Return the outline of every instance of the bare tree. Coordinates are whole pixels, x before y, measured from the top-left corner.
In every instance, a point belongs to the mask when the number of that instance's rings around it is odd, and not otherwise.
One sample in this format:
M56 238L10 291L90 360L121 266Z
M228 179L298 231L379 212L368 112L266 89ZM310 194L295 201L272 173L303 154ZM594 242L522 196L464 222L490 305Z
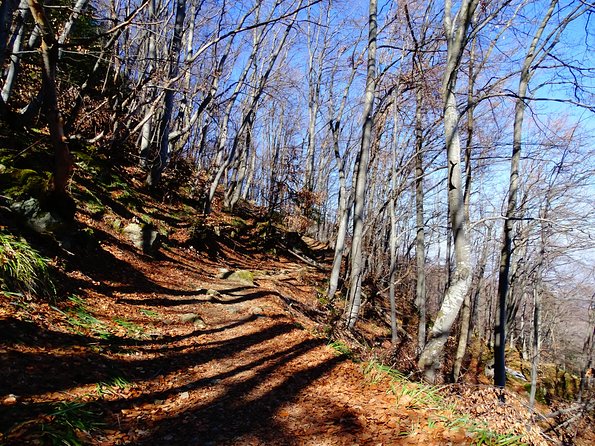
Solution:
M346 172L346 160L348 155L349 143L347 143L345 153L341 156L340 149L340 138L344 125L343 118L348 98L349 92L355 77L359 61L356 61L356 44L350 58L350 73L344 87L340 101L336 111L335 109L333 91L337 70L336 66L332 69L329 86L331 93L328 110L329 115L328 122L331 134L332 142L332 146L337 166L339 181L337 216L338 226L335 243L334 255L327 293L328 299L332 301L338 288L341 266L345 249L345 242L347 234L348 222L352 206L351 199L348 195ZM340 60L338 56L336 63Z
M49 128L51 141L54 148L55 163L52 181L52 191L60 202L67 200L67 193L66 188L73 169L73 161L66 140L63 129L63 125L58 104L58 97L56 85L56 66L58 58L58 43L45 12L43 4L38 0L29 0L29 8L41 35L42 74L43 109Z
M169 51L168 70L168 84L164 97L164 109L160 125L160 136L159 149L157 159L153 163L146 183L150 186L158 185L161 175L167 164L170 150L169 146L170 140L170 123L173 111L175 90L173 84L178 77L179 67L179 60L182 44L182 39L186 10L186 0L176 0L174 30Z
M519 185L519 171L522 145L523 123L527 97L527 89L536 69L557 43L562 32L570 22L584 12L583 5L578 5L552 30L544 36L546 28L551 19L558 4L558 0L551 0L547 9L534 35L523 62L519 77L519 82L515 107L515 112L508 200L503 231L503 240L500 257L500 264L498 286L498 302L499 302L495 327L495 363L494 384L499 387L504 387L506 382L505 363L505 348L506 342L505 335L507 297L509 287L513 228L515 220L522 217L517 211L517 193Z
M455 255L455 271L453 280L446 291L441 307L418 363L419 368L423 371L425 380L433 383L436 379L436 373L440 367L442 354L453 324L470 286L472 276L468 235L468 222L465 217L461 172L461 147L458 129L459 117L455 94L460 61L468 38L468 32L478 1L474 0L463 0L459 9L453 16L451 0L446 0L443 23L447 44L447 57L442 86L442 96L444 104L444 122L448 169L448 197L450 220L453 235Z
M363 124L361 146L356 161L356 168L354 178L354 212L352 246L350 255L351 261L350 289L346 312L346 324L349 329L353 329L358 317L361 304L361 290L363 271L362 243L364 226L367 179L373 126L373 110L376 86L376 60L377 38L377 0L370 0L368 26L369 26L366 88L363 112Z

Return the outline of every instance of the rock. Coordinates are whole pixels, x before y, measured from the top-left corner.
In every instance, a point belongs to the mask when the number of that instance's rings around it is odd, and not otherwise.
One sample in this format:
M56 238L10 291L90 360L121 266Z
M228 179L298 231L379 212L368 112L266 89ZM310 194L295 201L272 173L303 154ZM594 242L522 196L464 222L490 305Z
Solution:
M209 296L218 296L220 295L219 291L213 289L209 289L206 291L206 295Z
M180 396L181 399L188 399L189 397L190 396L188 391L183 391L185 392L181 392L179 396Z
M35 198L30 198L24 201L17 201L12 203L10 207L14 212L18 214L24 219L27 226L39 233L55 232L65 227L67 222L61 218L55 213L49 211L43 210L39 201Z
M485 367L484 372L485 376L489 378L493 378L494 376L494 361L493 359L489 361L488 362Z
M160 236L158 232L152 225L147 224L129 223L123 230L124 233L137 249L141 249L146 253L151 253L157 251Z
M193 323L197 328L201 329L206 328L206 324L199 315L192 313L187 313L182 315L181 314L180 320L185 323Z
M2 400L2 404L5 405L13 405L17 403L18 402L17 397L17 396L13 394L9 394Z
M260 307L256 306L251 309L251 313L258 316L263 315L263 309Z
M225 279L243 284L253 286L254 284L254 276L252 272L247 270L237 270L228 275Z
M517 379L524 381L528 381L527 380L524 375L520 372L506 367L505 369L506 373Z

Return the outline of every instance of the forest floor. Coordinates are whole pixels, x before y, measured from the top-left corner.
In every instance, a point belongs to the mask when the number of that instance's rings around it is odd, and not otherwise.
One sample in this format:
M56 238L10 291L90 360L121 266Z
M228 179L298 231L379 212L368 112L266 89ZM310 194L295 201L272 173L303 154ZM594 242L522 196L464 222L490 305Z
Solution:
M168 227L168 239L153 257L135 249L119 229L116 216L108 214L94 219L87 211L77 213L77 225L93 235L96 245L70 248L54 246L55 260L63 273L61 290L67 298L52 304L34 300L0 300L0 444L191 445L286 445L509 444L548 444L517 396L510 394L502 406L489 386L435 388L414 383L377 363L357 361L342 342L330 342L318 323L324 308L316 294L327 272L298 258L264 251L238 239L210 234L203 247L195 250L191 236L192 222L177 215L178 209L151 202L144 209ZM224 278L236 270L249 270L254 278ZM313 251L319 250L324 265L324 246L311 246Z

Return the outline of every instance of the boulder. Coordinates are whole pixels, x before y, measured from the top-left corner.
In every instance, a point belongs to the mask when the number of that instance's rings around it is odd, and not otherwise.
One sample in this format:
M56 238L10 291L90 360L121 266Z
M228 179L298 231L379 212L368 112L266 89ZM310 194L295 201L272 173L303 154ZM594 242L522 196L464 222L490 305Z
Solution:
M24 219L27 226L39 233L55 232L65 227L67 223L56 213L42 209L42 207L39 200L35 198L30 198L23 201L16 201L11 204L10 207L13 211Z
M196 328L203 329L207 326L203 319L198 315L194 313L187 313L180 316L180 320L184 323L192 323Z
M137 249L141 249L144 253L151 253L156 251L158 247L160 235L156 229L151 225L146 224L130 223L123 230L124 233Z
M242 284L252 286L254 285L254 276L252 272L247 270L236 270L236 271L229 273L225 279Z

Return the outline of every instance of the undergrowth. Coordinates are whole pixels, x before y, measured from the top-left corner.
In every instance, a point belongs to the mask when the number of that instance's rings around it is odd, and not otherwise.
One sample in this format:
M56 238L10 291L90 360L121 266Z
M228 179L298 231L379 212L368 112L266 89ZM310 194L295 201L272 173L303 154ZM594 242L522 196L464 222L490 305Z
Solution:
M101 397L107 395L118 395L119 391L125 390L131 386L130 381L125 378L121 376L115 376L108 380L100 382L96 384L96 391L97 395Z
M78 334L84 334L85 331L90 332L101 339L110 340L113 336L109 328L106 324L95 317L89 310L84 299L74 295L67 298L71 305L71 307L64 311L56 307L51 307L56 311L63 315L73 331Z
M61 402L54 405L53 410L39 426L39 436L45 440L44 444L71 446L82 446L89 443L92 433L101 427L100 415L85 403L77 401L70 402Z
M344 356L348 358L353 359L353 353L349 346L343 342L341 341L333 341L328 344L335 352L338 356Z
M144 332L144 328L137 324L133 322L127 320L123 318L114 318L113 321L118 325L126 330L128 336L135 338L144 338L145 336Z
M522 436L511 433L498 433L491 430L484 424L472 419L469 415L460 413L454 405L449 405L441 395L442 387L409 380L407 376L397 370L374 361L369 361L364 368L364 374L371 383L388 382L388 391L397 397L396 407L404 409L427 410L435 410L436 414L427 417L427 427L431 429L439 427L449 430L464 430L470 439L472 445L501 446L521 446L527 444L522 441ZM421 428L421 426L412 426L411 429ZM409 435L413 433L408 431L403 433Z
M37 418L29 420L15 426L8 432L6 437L0 436L0 445L6 439L12 444L24 444L62 446L82 446L95 443L94 438L104 425L101 412L96 408L85 402L76 400L74 401L58 402L50 405L47 412Z
M24 240L7 233L0 232L0 292L9 297L24 297L28 298L35 296L50 298L55 298L56 290L52 280L49 259L45 258Z

